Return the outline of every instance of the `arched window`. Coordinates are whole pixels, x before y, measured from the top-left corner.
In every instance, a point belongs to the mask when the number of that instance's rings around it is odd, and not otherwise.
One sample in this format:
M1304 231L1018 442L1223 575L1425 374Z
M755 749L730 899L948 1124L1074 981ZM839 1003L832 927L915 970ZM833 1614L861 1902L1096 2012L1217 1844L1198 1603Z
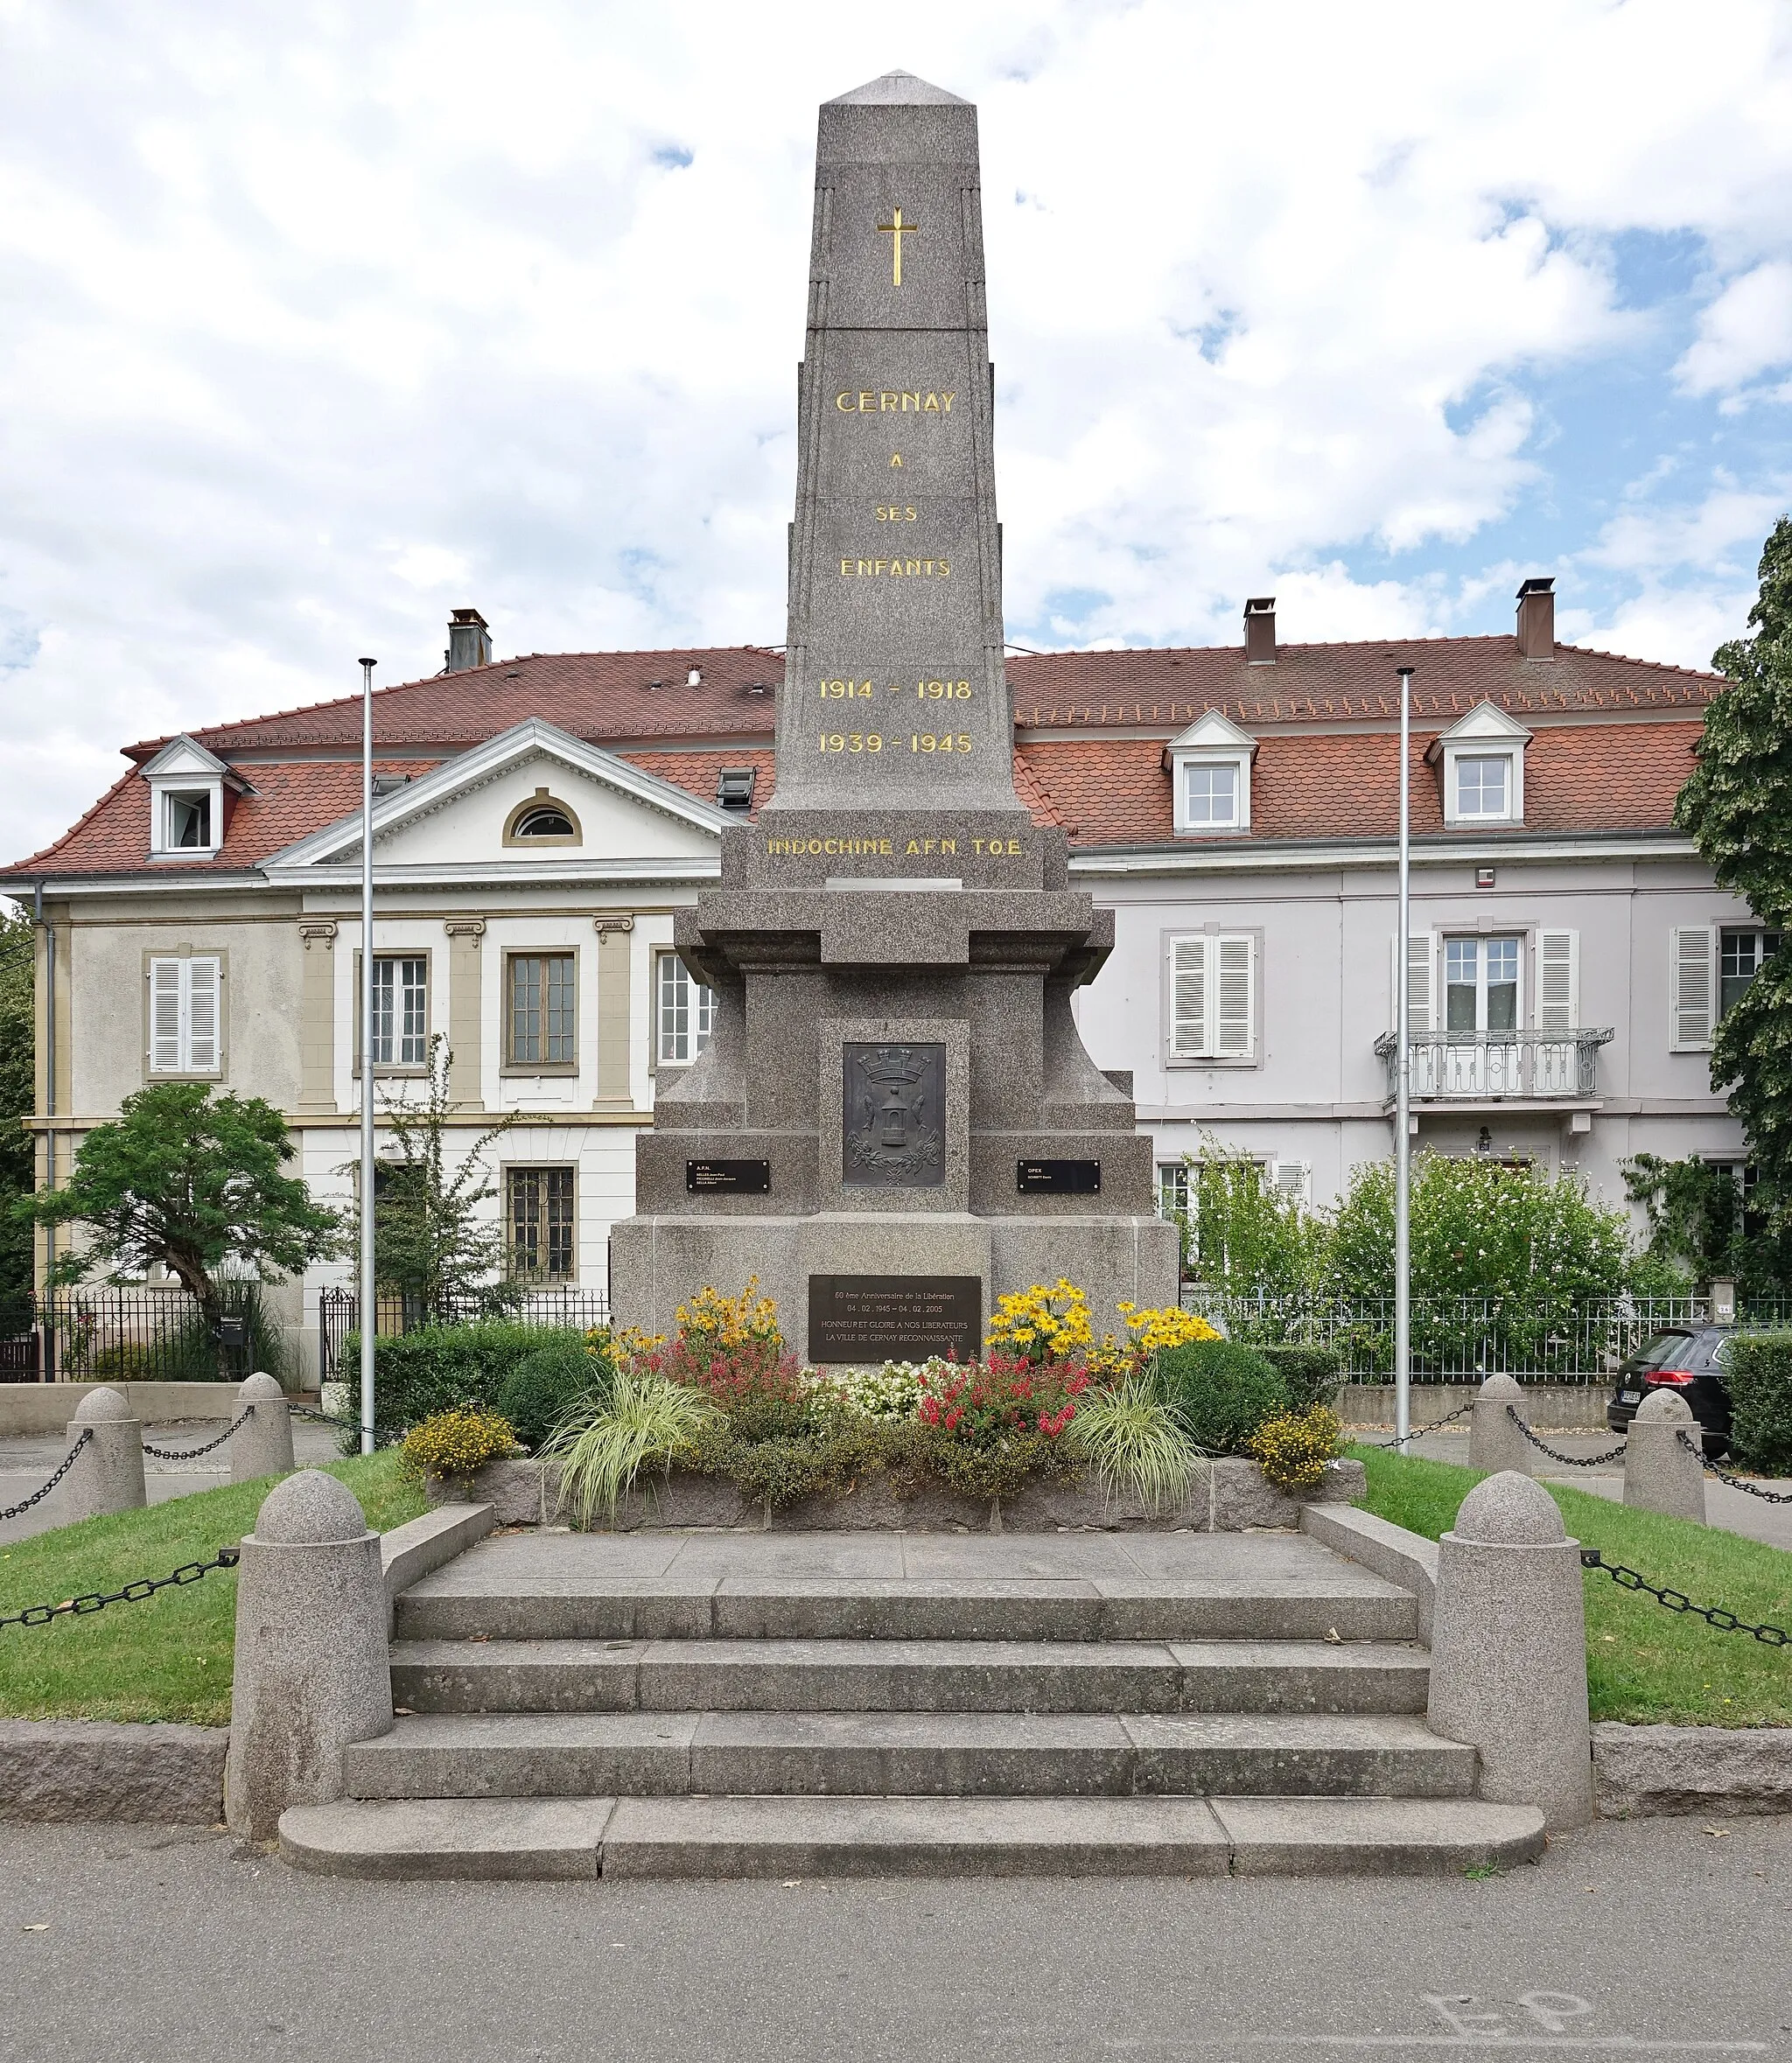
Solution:
M577 845L582 842L582 832L577 818L570 808L551 797L545 788L537 788L534 796L513 811L504 834L504 843Z

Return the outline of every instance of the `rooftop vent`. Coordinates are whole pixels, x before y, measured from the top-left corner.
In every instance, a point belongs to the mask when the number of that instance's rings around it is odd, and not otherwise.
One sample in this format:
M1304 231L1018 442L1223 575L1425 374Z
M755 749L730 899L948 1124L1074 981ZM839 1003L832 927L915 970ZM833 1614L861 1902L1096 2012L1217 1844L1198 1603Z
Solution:
M693 666L688 671L686 685L695 687L702 684L702 674L699 668Z
M1555 654L1553 577L1524 579L1517 593L1516 641L1519 656L1528 661L1553 661Z
M486 621L475 608L461 608L452 610L449 628L450 645L444 655L445 668L450 673L467 670L490 663L493 658L493 647Z
M764 696L768 691L768 685L763 682L755 682L747 684L746 691L748 695L755 696Z
M1273 665L1277 661L1276 605L1274 597L1248 598L1244 610L1245 647L1247 663L1252 665Z
M372 786L374 797L380 797L396 792L410 782L412 776L409 774L389 773L375 773L373 778Z
M755 768L722 769L718 777L717 804L724 809L745 811L751 808L756 776Z

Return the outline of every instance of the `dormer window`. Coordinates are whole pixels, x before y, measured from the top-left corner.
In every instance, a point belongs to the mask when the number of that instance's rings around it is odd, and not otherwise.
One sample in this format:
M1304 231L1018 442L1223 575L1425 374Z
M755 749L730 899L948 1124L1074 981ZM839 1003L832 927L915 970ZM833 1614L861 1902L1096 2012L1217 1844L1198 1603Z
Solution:
M1492 703L1483 701L1432 742L1425 756L1438 769L1445 827L1519 826L1524 815L1523 776L1524 754L1532 733Z
M1180 836L1234 835L1249 830L1250 821L1250 772L1257 742L1217 710L1209 710L1165 748L1164 762L1172 778L1174 830Z
M150 857L172 860L214 857L223 844L226 829L226 801L254 791L213 753L185 736L175 738L142 769L150 790Z
M1511 762L1508 754L1459 755L1455 759L1456 789L1455 815L1465 820L1506 820L1508 816L1508 794Z
M209 791L169 791L164 798L166 818L163 844L166 850L211 850L212 797Z
M1231 763L1214 764L1194 762L1185 766L1185 813L1191 828L1236 829L1238 822L1238 768Z
M575 836L571 822L564 811L556 807L550 806L530 810L517 824L514 834L519 839L536 838L570 838Z

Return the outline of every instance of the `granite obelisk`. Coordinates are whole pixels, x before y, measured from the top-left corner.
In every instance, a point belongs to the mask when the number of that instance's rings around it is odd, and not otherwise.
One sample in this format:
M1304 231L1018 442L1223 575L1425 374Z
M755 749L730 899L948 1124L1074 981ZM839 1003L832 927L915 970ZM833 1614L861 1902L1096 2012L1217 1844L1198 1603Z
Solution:
M1108 1326L1118 1299L1159 1305L1176 1297L1176 1232L1152 1214L1151 1143L1137 1136L1130 1094L1093 1066L1073 1022L1070 992L1097 972L1112 943L1112 917L1069 888L1064 833L1035 824L1016 794L1004 647L976 108L898 72L821 108L808 334L799 383L799 476L790 549L788 667L778 704L776 793L756 821L726 835L720 888L676 920L679 956L716 994L713 1041L689 1074L661 1084L654 1129L637 1152L637 1215L614 1230L612 1300L619 1321L667 1330L678 1304L705 1284L732 1291L754 1273L776 1297L797 1350L822 1363L974 1350L996 1295L1063 1275L1082 1285Z

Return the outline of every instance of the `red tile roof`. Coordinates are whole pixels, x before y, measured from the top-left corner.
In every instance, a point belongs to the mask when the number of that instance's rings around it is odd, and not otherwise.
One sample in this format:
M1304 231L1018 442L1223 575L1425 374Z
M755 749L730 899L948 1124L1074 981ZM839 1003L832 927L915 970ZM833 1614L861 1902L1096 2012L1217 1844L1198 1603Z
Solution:
M1379 836L1393 833L1393 740L1384 732L1338 731L1327 726L1394 717L1396 663L1414 664L1415 759L1436 732L1485 699L1522 720L1557 717L1536 730L1525 759L1527 829L1667 829L1717 676L1563 645L1550 664L1520 660L1510 636L1281 647L1274 667L1248 667L1242 647L1016 655L1008 663L1018 727L1015 787L1036 822L1061 823L1083 847L1164 843L1173 836L1162 743L1211 708L1245 727L1298 724L1300 731L1261 737L1253 777L1252 834L1270 838ZM532 717L620 752L635 764L712 803L723 766L756 766L755 812L769 800L776 773L770 742L782 655L750 647L531 656L378 690L374 702L382 771L417 773ZM234 802L222 851L209 862L155 864L156 873L204 874L252 867L294 841L351 813L359 802L360 697L353 696L192 733L199 742L238 765L256 792ZM115 873L148 867L149 790L134 772L125 774L62 839L4 873ZM1416 762L1413 790L1418 829L1439 829L1435 773ZM1135 729L1156 735L1081 738L1052 733ZM127 748L141 765L167 741L157 738ZM1614 721L1625 712L1652 712L1652 722Z

